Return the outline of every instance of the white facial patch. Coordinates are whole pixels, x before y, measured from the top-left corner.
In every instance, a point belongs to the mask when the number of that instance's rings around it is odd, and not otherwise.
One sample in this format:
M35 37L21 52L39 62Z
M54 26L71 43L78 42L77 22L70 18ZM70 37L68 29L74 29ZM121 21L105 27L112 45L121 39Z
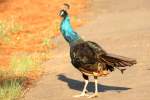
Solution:
M62 10L60 13L61 17L64 13Z

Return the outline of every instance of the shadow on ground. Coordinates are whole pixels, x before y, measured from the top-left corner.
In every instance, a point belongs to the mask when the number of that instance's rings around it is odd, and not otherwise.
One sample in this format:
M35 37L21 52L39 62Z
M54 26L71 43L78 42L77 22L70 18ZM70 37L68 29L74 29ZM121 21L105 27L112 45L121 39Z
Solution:
M58 80L60 80L67 83L69 88L72 89L80 91L82 91L84 83L85 82L80 81L70 78L63 74L59 74L58 76L57 74ZM98 91L101 92L112 91L119 92L131 89L132 88L124 87L110 86L106 85L98 84ZM88 87L87 88L89 92L94 92L94 82L89 82Z

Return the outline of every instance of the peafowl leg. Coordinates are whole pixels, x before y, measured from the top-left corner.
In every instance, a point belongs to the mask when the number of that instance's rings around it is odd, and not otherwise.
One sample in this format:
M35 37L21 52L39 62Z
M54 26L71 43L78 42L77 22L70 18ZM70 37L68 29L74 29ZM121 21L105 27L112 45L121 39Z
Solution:
M82 92L80 95L76 95L73 97L77 97L88 96L86 93L87 92L87 88L86 90L88 84L88 80L85 80L85 84Z
M87 75L83 74L82 75L85 80L85 84L82 92L80 95L73 96L75 97L88 96L86 93L87 91L88 93L87 89L86 89L89 81L89 77Z
M90 98L98 97L98 81L96 76L94 77L95 81L95 93L92 95L87 98Z

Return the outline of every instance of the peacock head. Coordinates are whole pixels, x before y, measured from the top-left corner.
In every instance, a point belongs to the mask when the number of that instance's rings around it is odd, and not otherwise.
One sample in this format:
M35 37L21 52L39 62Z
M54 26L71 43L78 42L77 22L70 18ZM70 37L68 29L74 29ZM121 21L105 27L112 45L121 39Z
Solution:
M59 14L60 16L60 17L64 18L68 15L67 11L63 9L64 10L61 10Z
M60 11L59 16L63 18L65 18L68 14L67 10L69 10L70 6L70 5L65 3L64 6L65 7L61 10Z

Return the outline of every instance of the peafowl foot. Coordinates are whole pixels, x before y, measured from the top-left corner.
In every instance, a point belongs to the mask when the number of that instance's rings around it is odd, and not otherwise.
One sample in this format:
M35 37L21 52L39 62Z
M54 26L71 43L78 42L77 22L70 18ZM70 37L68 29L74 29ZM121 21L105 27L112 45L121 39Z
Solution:
M88 98L94 98L98 97L98 93L94 93L93 95L88 96Z
M89 95L85 93L81 93L81 94L73 96L74 97L76 98L85 96L89 96Z

